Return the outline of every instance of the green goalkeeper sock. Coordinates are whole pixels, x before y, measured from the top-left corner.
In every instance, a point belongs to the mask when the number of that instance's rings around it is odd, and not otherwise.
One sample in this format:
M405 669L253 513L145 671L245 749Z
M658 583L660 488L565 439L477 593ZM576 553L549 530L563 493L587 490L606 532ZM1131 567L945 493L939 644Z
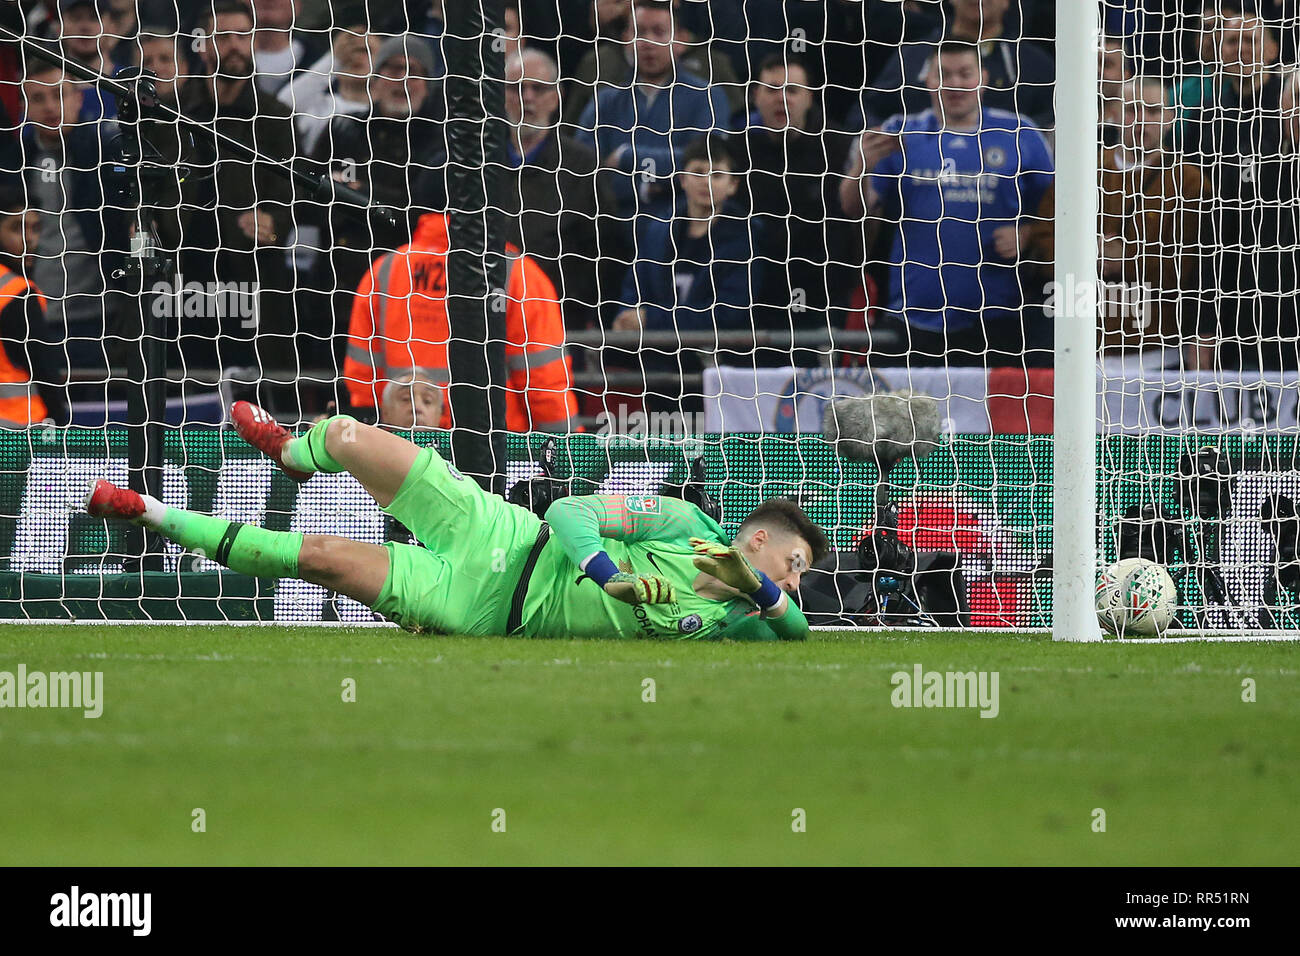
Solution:
M144 522L164 537L181 545L189 551L211 559L237 572L264 578L296 577L298 573L298 559L304 536L300 533L270 531L257 526L240 524L205 515L167 507L160 520Z
M340 420L355 427L355 419L346 415L337 415L316 423L303 435L286 442L282 450L282 459L287 466L295 470L312 473L318 472L335 473L346 471L345 467L337 462L326 450L326 439L327 429L331 423Z

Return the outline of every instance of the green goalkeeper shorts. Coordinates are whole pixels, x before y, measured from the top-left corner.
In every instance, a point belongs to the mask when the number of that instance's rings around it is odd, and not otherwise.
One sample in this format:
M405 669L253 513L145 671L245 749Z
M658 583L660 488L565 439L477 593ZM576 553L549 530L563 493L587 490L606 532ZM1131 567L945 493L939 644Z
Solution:
M421 451L391 504L382 510L402 523L424 547L388 542L390 570L373 609L405 629L425 632L473 635L504 635L512 597L530 550L535 542L542 523L533 513L484 490L442 459L433 448Z

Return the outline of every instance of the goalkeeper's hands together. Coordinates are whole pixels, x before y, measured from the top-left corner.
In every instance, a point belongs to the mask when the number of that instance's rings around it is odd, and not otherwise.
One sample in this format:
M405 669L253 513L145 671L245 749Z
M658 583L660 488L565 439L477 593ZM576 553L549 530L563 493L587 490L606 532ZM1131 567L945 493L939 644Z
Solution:
M758 571L737 548L698 538L691 538L690 542L697 555L692 560L697 568L741 592L757 604L765 616L779 617L785 615L788 604L786 594L765 575Z
M747 595L759 589L761 582L755 570L737 548L698 538L691 538L690 543L697 554L692 561L697 568Z
M603 586L606 593L618 600L632 605L673 603L676 599L675 591L672 584L663 577L620 572L610 577Z

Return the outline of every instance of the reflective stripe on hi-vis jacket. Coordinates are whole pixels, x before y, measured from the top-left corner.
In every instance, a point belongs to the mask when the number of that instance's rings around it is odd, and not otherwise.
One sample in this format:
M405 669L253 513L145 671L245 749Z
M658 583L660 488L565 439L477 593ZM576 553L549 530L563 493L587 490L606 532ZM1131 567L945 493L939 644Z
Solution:
M448 354L450 327L446 309L446 261L449 244L444 214L427 214L421 218L410 244L377 259L358 287L352 311L343 375L352 405L379 407L386 384L416 373L444 386L449 383ZM558 296L552 282L534 261L509 247L509 278L505 298L507 383L506 426L511 431L566 430L578 409L572 383L572 363L564 349L564 326ZM450 426L450 403L444 403L443 427Z
M25 427L41 421L47 417L47 409L31 380L30 372L12 363L6 349L0 346L0 424L15 425ZM37 297L42 309L46 308L46 300L34 284L7 269L0 267L0 312L8 307L28 290Z

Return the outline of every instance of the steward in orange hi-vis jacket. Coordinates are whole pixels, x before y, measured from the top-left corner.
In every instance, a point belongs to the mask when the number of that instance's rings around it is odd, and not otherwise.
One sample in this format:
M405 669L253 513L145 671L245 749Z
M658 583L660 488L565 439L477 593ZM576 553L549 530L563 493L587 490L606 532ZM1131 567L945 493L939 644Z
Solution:
M4 264L0 264L0 428L25 428L47 420L63 426L69 422L69 409L63 383L66 376L60 356L61 346L51 344L49 331L45 321L46 298L33 283Z
M352 406L379 408L385 387L398 376L423 373L434 383L449 384L447 350L450 334L446 305L446 264L449 245L445 213L427 213L420 218L411 243L374 261L358 288L351 315L343 376ZM534 261L507 245L511 261L507 291L505 352L507 365L506 426L510 431L566 431L578 408L573 388L571 359L565 354L562 314L554 285ZM450 426L450 409L445 407L442 426Z

